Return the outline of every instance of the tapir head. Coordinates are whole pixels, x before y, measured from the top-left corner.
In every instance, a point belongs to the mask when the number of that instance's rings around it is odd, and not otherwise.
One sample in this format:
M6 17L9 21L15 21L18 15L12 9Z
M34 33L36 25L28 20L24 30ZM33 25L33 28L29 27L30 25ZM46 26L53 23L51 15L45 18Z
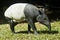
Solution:
M40 11L40 15L37 16L37 21L47 26L49 30L50 32L51 30L51 25L49 20L46 14L45 13L41 13Z

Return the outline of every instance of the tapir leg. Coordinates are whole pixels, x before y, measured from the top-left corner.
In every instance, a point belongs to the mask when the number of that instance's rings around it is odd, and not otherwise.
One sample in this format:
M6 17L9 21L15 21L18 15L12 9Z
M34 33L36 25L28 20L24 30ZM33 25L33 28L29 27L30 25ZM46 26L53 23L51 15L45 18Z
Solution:
M28 25L28 33L32 32L31 31L31 28L29 24Z
M13 20L7 17L5 18L10 25L10 28L13 33L15 33L14 28L14 26L18 23L13 22Z
M15 33L14 28L16 24L17 26L17 23L14 23L12 20L10 23L10 28L13 33Z
M38 34L37 31L37 30L33 21L32 18L28 18L29 29L28 29L30 32L30 27L33 29L34 33L34 34Z

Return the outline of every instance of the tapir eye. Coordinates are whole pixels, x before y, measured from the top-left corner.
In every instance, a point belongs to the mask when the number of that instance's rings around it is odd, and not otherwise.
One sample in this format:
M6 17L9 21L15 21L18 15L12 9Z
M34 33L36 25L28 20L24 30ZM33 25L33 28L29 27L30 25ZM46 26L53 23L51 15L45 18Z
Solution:
M43 19L46 20L46 18Z

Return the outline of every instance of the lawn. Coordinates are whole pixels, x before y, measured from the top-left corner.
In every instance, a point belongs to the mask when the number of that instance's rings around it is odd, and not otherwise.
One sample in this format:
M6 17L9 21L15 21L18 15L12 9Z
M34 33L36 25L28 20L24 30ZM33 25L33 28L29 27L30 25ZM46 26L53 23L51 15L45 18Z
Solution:
M51 32L49 34L48 29L47 27L43 25L38 23L39 22L35 23L36 25L37 31L39 32L38 35L34 35L34 33L28 34L27 33L28 28L27 30L28 25L27 27L28 24L26 23L22 23L15 26L15 31L17 32L21 31L19 32L21 33L13 34L10 29L9 24L0 24L0 40L60 40L60 21L53 21L55 22L51 22L51 27L52 25L51 30ZM31 28L31 30L32 30L32 29Z

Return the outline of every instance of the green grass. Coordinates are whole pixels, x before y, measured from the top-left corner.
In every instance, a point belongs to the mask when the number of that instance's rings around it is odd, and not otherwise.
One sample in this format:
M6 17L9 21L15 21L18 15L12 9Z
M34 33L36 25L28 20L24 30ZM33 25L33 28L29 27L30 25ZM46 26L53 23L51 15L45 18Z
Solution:
M39 34L38 35L34 35L32 32L31 34L23 33L13 34L10 29L9 24L0 24L0 40L60 40L60 21L54 21L56 22L52 22L51 24L52 28L51 26L52 31L53 32L49 34L48 32L44 32L44 31L48 31L48 28L45 26L41 24L37 23L35 23L36 25L36 27L39 32ZM27 26L28 28L27 23L23 23L19 24L15 26L15 30L16 32L21 31L27 31L27 29L28 31ZM59 33L54 33L54 31L57 31Z

